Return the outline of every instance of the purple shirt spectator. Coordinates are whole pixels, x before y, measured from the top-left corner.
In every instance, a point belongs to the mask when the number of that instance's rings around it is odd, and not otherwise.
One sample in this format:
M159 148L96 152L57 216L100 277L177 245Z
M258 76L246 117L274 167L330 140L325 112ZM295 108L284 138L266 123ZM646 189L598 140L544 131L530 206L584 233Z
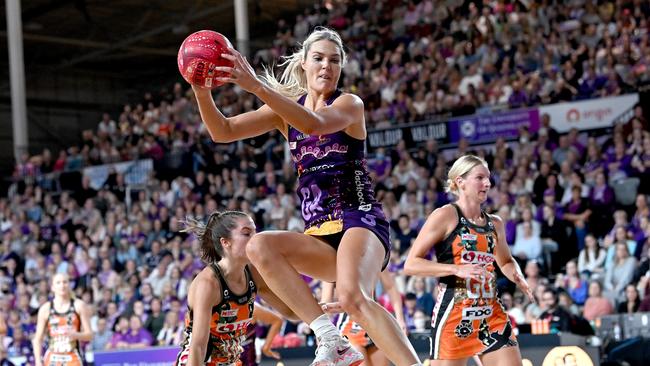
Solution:
M121 336L121 341L131 344L146 343L147 346L151 345L153 341L153 338L149 332L141 327L135 334L133 330Z

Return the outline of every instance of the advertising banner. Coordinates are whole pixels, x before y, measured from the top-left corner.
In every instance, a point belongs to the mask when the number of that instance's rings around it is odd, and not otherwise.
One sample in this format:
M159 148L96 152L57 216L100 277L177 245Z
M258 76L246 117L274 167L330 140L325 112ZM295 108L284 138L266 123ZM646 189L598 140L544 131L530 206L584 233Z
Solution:
M379 129L368 131L367 144L369 150L373 150L379 147L394 147L400 140L404 140L407 147L414 147L416 144L425 142L428 140L433 139L443 144L448 142L448 137L447 122L427 122L410 125L398 126L393 128Z
M572 102L554 104L540 107L539 112L540 116L548 114L551 120L551 126L561 133L568 132L571 128L576 128L580 130L587 130L611 127L618 117L632 109L639 101L639 94L635 94Z
M153 161L150 159L145 159L141 160L138 160L88 167L83 170L83 174L89 177L91 187L97 190L101 189L108 178L111 170L124 174L126 184L145 184L150 174L153 170Z
M172 366L180 349L179 347L157 347L138 350L100 351L94 352L94 366Z
M537 109L521 109L510 111L498 112L455 118L448 121L449 143L457 143L461 138L465 138L468 142L472 143L493 142L499 137L507 139L516 139L519 135L519 131L521 127L526 127L530 133L536 132L540 127L539 113Z

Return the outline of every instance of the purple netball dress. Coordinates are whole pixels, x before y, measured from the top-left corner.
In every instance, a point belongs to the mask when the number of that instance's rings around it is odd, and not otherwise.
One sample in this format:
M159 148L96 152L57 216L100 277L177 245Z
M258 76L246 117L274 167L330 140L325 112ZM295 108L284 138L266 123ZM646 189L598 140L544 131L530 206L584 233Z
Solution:
M301 210L305 225L305 234L319 237L337 249L343 234L348 228L361 227L370 230L378 237L386 251L384 266L386 265L390 251L389 226L380 204L376 200L367 168L365 156L365 141L354 138L342 131L324 135L305 135L289 125L288 137L291 156L298 173L298 194L301 204ZM328 106L340 95L342 91L338 90L326 102ZM298 101L302 106L307 96L303 96Z

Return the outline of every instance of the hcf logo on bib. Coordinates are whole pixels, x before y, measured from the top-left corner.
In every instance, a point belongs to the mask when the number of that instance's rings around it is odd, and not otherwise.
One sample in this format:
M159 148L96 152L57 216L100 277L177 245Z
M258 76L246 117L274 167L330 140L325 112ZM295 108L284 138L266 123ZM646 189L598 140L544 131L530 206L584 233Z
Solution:
M492 264L495 260L494 256L488 253L477 251L463 251L461 255L461 263L480 264Z

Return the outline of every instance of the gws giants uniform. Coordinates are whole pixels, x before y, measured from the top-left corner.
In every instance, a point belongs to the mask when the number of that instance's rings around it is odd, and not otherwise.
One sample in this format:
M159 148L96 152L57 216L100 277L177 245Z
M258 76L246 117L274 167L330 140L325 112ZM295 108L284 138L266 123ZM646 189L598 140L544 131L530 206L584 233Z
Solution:
M71 332L79 332L81 328L81 319L74 307L74 299L70 299L70 304L66 312L60 313L55 310L54 303L50 300L50 310L46 326L49 338L47 350L44 357L44 366L82 366L83 364L79 351L79 345L78 341L71 340L67 335Z
M239 358L243 350L242 345L246 338L248 327L252 319L256 292L256 288L249 269L245 266L245 273L249 285L246 292L240 295L234 294L229 288L217 264L213 263L209 266L213 271L216 278L221 282L222 299L220 303L212 308L212 315L210 323L210 332L204 366L241 366ZM181 345L181 349L176 361L177 366L185 365L188 361L193 322L192 309L189 309L185 321L184 339Z
M348 229L354 227L362 227L371 231L379 238L386 250L385 266L388 259L390 243L389 238L389 226L380 204L376 201L365 159L365 141L354 138L343 131L317 136L304 134L289 125L288 138L291 156L298 173L298 194L300 198L302 215L305 225L305 234L320 237L337 249L343 233ZM336 98L342 94L338 89L325 103L330 106ZM303 105L307 95L300 98L297 102Z
M340 313L338 317L337 323L337 327L341 332L342 335L347 337L350 343L360 348L366 348L370 347L374 345L374 343L369 336L365 330L357 323L352 320L347 313Z
M440 278L436 304L432 313L431 359L459 359L493 351L517 344L508 316L498 299L496 291L496 279L478 281L451 276ZM458 206L452 204L457 211L458 223L455 229L443 242L435 246L438 263L458 264L483 264L488 271L494 274L495 264L494 253L497 241L497 237L493 222L485 212L481 213L486 219L486 226L477 226L467 220Z

